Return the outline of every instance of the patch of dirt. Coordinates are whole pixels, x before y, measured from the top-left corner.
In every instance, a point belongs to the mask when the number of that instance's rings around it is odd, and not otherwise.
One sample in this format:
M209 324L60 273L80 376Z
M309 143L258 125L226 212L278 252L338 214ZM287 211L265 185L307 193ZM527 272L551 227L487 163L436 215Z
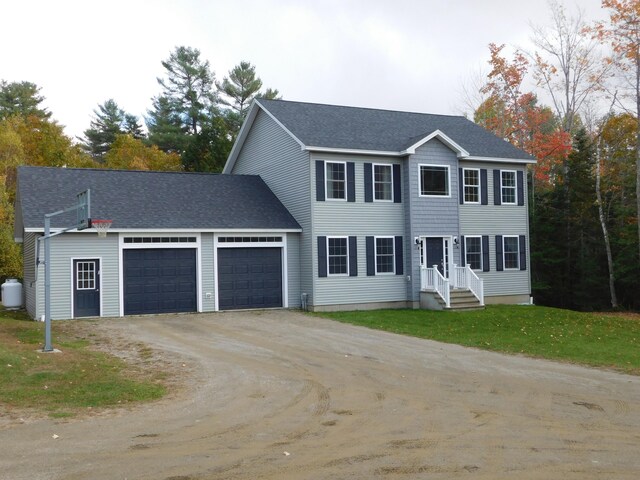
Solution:
M91 338L97 349L119 356L139 369L140 375L164 375L173 392L163 400L103 414L63 420L37 418L0 429L0 472L13 480L64 480L129 478L154 480L390 478L455 478L468 475L481 479L516 477L520 479L561 478L567 479L636 478L640 465L637 449L640 439L640 378L612 372L487 352L365 329L291 312L275 311L107 319L75 323L71 326L81 338Z

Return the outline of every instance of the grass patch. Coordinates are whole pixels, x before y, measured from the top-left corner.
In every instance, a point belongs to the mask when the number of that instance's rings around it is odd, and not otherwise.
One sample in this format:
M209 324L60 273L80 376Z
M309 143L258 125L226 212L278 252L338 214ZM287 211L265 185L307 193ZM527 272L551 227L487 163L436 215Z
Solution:
M530 356L578 363L593 366L610 368L640 376L640 317L626 315L587 313L545 307L497 305L487 306L485 310L465 312L415 310L384 310L319 313L313 314L343 322L396 333L500 352L522 354Z
M142 371L127 364L121 359L89 349L93 341L98 341L97 337L78 338L68 326L68 322L52 321L52 334L55 347L61 349L62 353L43 353L36 351L43 346L44 334L44 324L30 320L25 313L8 311L0 308L0 403L9 409L31 409L47 413L54 418L63 418L75 415L79 411L91 408L99 409L158 399L166 393L160 375Z

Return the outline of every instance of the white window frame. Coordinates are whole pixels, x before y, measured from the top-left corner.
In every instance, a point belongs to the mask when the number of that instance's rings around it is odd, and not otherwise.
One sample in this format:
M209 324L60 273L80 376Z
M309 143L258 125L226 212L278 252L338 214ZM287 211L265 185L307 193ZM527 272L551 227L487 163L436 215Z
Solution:
M482 193L481 190L481 186L480 169L472 168L463 168L462 183L463 181L463 204L481 204L481 197ZM471 185L466 183L466 177L465 173L468 171L475 171L477 174L477 181L478 181L477 185ZM477 188L477 195L478 201L468 201L466 198L466 188Z
M501 204L506 205L517 205L517 170L500 170L500 194ZM512 173L514 178L514 186L507 186L503 185L503 173ZM514 196L513 194L514 201L505 201L503 193L504 188L513 189Z
M393 164L373 163L371 172L372 180L371 178L373 193L373 198L374 202L385 202L389 203L394 201L394 181L393 174L394 176L393 168ZM375 173L376 167L384 167L389 169L390 173L390 199L382 199L376 198L376 180Z
M395 275L396 261L395 240L395 236L374 236L374 244L375 266L375 275ZM392 247L392 271L388 272L380 272L378 269L378 247L377 240L380 239L390 239Z
M451 169L449 165L433 164L418 164L418 178L419 196L429 198L451 198ZM431 167L442 168L446 169L447 175L446 174L447 182L447 195L427 194L423 194L422 179L422 167Z
M520 244L518 235L506 235L502 237L503 246L502 244L503 266L504 270L520 270ZM506 262L506 239L515 239L516 249L515 253L516 257L516 267L507 267Z
M472 268L472 270L477 271L482 271L484 266L483 263L483 253L482 236L476 235L465 235L464 238L465 247L464 251L465 259L465 265L470 265L470 262L468 260L468 239L479 239L480 251L479 250L480 257L480 266L477 270Z
M91 260L82 260L78 259L77 262L77 266L74 272L75 276L75 288L77 291L90 290L96 290L98 274L99 269L95 261ZM91 278L78 279L78 274L82 272L83 273L92 273ZM93 265L93 270L88 270L80 269L80 265L84 266L86 265ZM89 284L85 287L84 283ZM80 281L82 285L79 284Z
M324 163L325 185L324 183L325 193L325 199L328 201L347 201L348 176L347 169L347 161L333 161L325 160ZM329 197L328 192L329 194L328 184L329 180L328 173L328 168L329 164L339 164L343 165L344 171L344 197L340 198Z
M350 256L349 245L349 236L327 236L326 241L326 252L327 272L327 276L338 277L345 276L349 276L349 260ZM329 243L330 239L344 239L346 246L346 273L330 273L331 265L329 260L330 256L330 248Z

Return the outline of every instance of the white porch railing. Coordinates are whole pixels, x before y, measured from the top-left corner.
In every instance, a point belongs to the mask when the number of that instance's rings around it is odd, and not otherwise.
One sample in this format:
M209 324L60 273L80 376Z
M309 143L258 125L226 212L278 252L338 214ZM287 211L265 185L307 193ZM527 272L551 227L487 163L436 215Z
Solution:
M450 307L450 280L443 276L438 269L437 265L434 265L433 268L421 267L421 290L431 290L436 292L444 300L446 308Z
M479 278L472 269L468 265L464 267L453 266L453 274L451 280L444 277L438 269L436 264L433 268L421 267L421 290L436 291L444 301L447 307L450 307L450 287L470 290L479 301L482 306L484 306L484 294L483 279Z
M484 296L483 279L480 279L470 267L471 266L459 267L454 264L454 288L465 288L470 290L479 301L482 306L484 306Z

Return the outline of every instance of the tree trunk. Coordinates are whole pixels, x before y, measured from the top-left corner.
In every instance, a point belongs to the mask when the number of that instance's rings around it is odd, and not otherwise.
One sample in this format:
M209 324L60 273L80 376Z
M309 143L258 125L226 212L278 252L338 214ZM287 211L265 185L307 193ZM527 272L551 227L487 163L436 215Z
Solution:
M600 158L596 158L596 192L599 215L606 251L609 276L609 285L611 305L614 309L618 307L618 303L615 288L615 276L608 230L606 223L603 206L600 184L601 180L601 162Z

